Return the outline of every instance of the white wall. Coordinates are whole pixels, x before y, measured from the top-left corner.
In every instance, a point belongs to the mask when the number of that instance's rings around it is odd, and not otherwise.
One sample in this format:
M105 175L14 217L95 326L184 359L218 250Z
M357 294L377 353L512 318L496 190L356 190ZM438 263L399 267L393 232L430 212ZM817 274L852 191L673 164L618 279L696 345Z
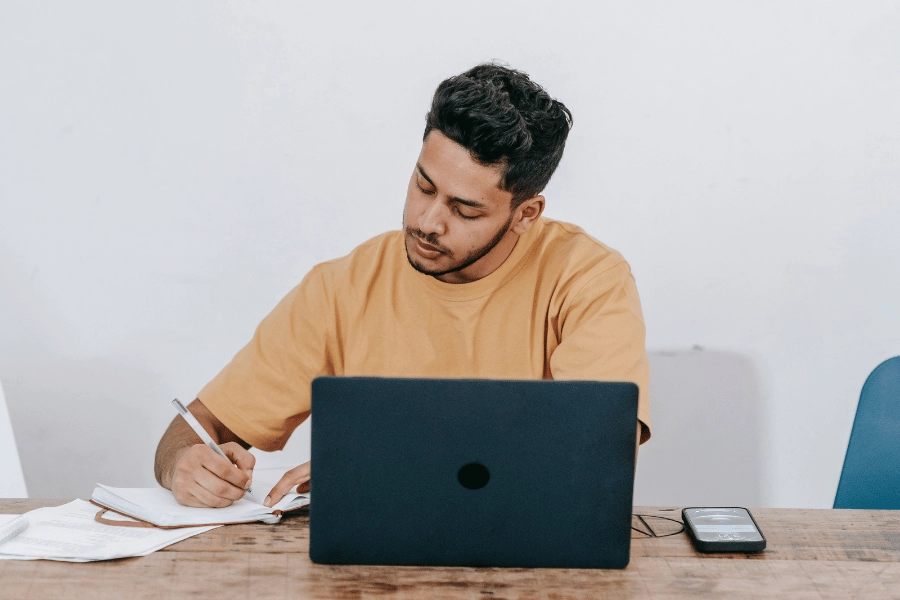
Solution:
M494 57L526 71L572 109L576 121L563 163L547 192L549 216L576 222L629 257L642 294L654 367L655 439L641 451L636 500L648 503L686 502L686 478L663 477L711 449L684 442L699 433L685 414L742 434L711 436L718 471L740 463L758 485L728 484L736 501L769 506L831 506L861 383L878 362L900 351L900 2L839 2L438 2L330 3L214 1L134 3L88 1L4 3L0 33L0 370L32 497L87 495L96 481L117 485L149 484L156 441L173 414L168 402L174 395L188 400L226 363L276 301L316 262L344 254L364 239L396 227L431 93L442 78ZM302 431L287 461L308 453Z

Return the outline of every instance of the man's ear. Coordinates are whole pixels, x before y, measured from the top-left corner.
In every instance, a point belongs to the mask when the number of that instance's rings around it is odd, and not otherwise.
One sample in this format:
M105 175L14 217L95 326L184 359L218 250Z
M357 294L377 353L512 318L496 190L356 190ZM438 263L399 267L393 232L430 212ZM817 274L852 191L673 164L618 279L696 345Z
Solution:
M534 223L538 220L544 210L545 202L545 198L539 194L519 204L517 208L510 229L518 235L522 235L529 230Z

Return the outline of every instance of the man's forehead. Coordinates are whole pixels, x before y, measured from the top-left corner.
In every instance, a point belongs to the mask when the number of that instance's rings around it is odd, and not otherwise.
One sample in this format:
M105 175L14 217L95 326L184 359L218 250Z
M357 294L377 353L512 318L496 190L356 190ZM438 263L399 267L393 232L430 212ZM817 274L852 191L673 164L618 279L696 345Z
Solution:
M511 201L512 194L500 188L504 171L500 165L482 165L473 158L468 150L438 131L434 130L425 138L417 164L420 174L427 175L427 179L444 194L474 200L486 200L492 203Z

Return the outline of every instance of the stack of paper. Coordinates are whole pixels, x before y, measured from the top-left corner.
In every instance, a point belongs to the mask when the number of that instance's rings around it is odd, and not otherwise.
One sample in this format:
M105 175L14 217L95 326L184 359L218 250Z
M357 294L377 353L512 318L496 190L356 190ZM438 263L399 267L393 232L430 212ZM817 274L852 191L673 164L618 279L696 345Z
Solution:
M58 507L38 509L27 513L28 528L0 545L0 559L34 560L45 559L72 562L86 562L147 555L171 544L214 528L214 526L165 529L150 527L129 527L105 525L93 520L100 508L90 503L79 499ZM110 515L120 520L127 519Z

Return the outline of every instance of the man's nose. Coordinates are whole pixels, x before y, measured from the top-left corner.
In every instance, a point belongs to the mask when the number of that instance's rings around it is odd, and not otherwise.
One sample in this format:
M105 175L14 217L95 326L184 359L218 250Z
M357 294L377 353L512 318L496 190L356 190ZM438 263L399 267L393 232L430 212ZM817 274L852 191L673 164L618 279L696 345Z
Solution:
M446 231L446 208L443 203L439 199L435 198L429 205L419 218L419 229L427 235L434 234L438 236L444 235Z

